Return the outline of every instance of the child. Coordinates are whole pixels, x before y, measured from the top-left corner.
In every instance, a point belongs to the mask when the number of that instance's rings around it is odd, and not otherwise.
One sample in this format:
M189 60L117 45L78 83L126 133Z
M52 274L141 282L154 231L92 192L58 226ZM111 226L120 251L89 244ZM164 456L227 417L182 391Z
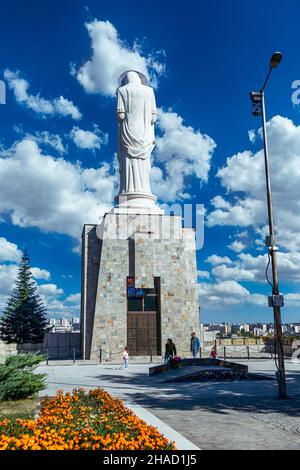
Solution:
M211 350L210 358L215 359L217 358L217 351L216 346L213 346L213 348Z
M127 369L128 367L128 363L129 351L128 353L129 349L128 346L125 346L122 357L123 357L124 365L124 369Z

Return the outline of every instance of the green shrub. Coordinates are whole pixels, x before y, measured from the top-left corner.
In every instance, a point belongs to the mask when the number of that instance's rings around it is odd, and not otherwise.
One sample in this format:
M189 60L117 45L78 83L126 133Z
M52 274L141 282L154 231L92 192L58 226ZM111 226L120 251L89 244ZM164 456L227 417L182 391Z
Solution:
M5 364L0 366L0 401L15 400L25 398L30 396L45 388L44 381L46 377L46 374L38 374L34 373L34 370L40 362L45 361L45 356L31 353L27 354L23 354L16 356L11 356L7 358Z

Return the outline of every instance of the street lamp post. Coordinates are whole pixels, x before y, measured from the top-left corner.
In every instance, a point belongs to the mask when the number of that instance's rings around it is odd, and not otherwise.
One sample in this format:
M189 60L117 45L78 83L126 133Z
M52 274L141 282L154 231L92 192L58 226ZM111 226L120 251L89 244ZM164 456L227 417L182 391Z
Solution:
M269 297L269 306L273 308L274 316L275 356L277 371L277 376L279 392L279 397L283 399L287 398L283 345L281 317L281 308L283 305L283 297L279 291L277 265L276 253L277 249L275 242L272 197L270 177L267 133L266 130L266 121L265 106L264 91L270 76L272 70L278 66L282 58L281 52L276 52L271 56L269 71L263 86L259 92L251 92L250 95L253 106L253 115L257 116L262 115L262 121L265 170L268 212L269 234L266 238L266 243L269 251L268 255L272 266L272 296Z

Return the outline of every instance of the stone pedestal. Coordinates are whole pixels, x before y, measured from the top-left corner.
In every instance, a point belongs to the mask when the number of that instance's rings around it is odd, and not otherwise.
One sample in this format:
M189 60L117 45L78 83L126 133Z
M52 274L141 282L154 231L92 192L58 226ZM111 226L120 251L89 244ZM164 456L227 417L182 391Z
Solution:
M116 205L111 211L111 213L118 214L164 214L164 211L156 204L157 198L152 194L145 193L139 192L129 192L125 193L120 193L115 199Z
M81 346L84 359L99 359L99 349L102 348L102 359L121 360L122 349L127 343L127 276L134 276L136 288L154 288L154 282L159 282L159 324L158 338L160 351L164 353L166 340L171 337L177 348L177 354L183 357L189 356L190 335L193 330L199 335L199 320L194 230L182 228L181 217L153 213L145 214L125 214L112 212L105 215L101 225L85 225L82 237L82 291L81 314Z

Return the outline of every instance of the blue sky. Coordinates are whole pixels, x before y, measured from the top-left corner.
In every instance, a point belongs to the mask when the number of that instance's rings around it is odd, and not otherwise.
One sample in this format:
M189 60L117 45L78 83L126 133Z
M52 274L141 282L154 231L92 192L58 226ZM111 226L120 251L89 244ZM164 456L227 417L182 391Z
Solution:
M262 84L266 74L270 55L276 50L282 50L284 58L279 68L272 75L266 94L268 126L276 227L278 231L280 286L287 299L283 314L284 321L299 321L300 291L300 211L300 115L296 100L292 101L292 82L300 80L299 51L299 1L213 1L159 2L155 0L150 3L112 1L25 2L12 0L1 7L0 24L1 61L0 77L7 85L7 104L0 106L0 264L0 304L4 305L15 274L21 248L28 248L41 294L51 315L75 316L79 313L80 268L79 242L82 223L97 223L103 212L111 207L118 181L114 155L116 148L115 99L116 78L120 70L138 67L152 79L160 112L160 120L156 127L157 143L153 164L152 187L160 202L204 204L206 210L205 245L197 254L202 321L272 321L272 311L266 307L269 288L263 277L266 264L264 242L266 211L259 119L252 117L248 93Z

